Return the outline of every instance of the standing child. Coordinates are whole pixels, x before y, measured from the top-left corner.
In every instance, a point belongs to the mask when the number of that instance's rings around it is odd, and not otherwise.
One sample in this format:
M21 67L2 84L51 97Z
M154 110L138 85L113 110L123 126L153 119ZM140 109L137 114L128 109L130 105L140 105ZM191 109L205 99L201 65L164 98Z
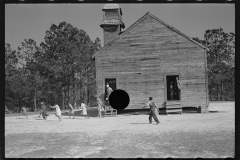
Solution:
M110 95L113 91L111 87L110 87L108 83L107 83L106 87L105 96L105 100L107 105L109 105L109 97Z
M41 104L40 116L41 114L43 118L44 119L46 120L47 116L47 114L46 107L44 102L39 103Z
M85 115L85 118L89 119L90 118L87 113L87 110L88 106L83 103L81 103L82 113L82 115Z
M26 109L25 107L22 107L21 112L22 110L22 114L26 116L27 120L28 119Z
M69 102L68 104L69 108L69 115L70 115L69 117L70 119L72 114L74 120L75 117L74 114L74 111L72 106Z
M61 117L59 116L61 116L61 112L60 108L56 103L54 106L50 106L51 108L55 108L56 110L56 115L59 119L59 121L61 121Z
M102 117L102 113L104 110L103 104L100 98L96 99L98 100L98 117L101 118Z
M42 115L42 107L40 107L39 110L39 117L43 116Z

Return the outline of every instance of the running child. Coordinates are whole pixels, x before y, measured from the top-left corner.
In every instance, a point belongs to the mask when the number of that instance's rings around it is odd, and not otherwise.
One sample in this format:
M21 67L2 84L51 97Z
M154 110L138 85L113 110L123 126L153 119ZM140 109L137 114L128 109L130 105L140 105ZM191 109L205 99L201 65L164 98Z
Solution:
M41 104L40 115L42 115L42 116L45 121L48 115L46 109L45 103L43 102L39 103Z
M22 114L23 115L25 115L28 120L27 112L25 107L23 107L21 108Z
M98 100L98 117L101 118L102 116L102 112L104 111L104 107L102 106L104 106L100 98L96 99ZM103 115L103 117L104 117L104 116Z
M83 103L81 103L82 113L82 115L85 115L85 118L89 119L90 118L87 113L87 110L89 107Z
M69 115L70 115L69 117L70 119L72 114L74 120L75 117L74 114L74 111L72 106L69 102L68 104L69 108Z

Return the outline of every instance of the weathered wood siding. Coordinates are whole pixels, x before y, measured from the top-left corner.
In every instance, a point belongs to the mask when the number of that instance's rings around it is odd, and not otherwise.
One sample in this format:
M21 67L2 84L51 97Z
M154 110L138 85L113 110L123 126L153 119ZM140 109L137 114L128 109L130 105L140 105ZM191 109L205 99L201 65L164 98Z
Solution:
M105 45L112 40L117 37L120 31L120 25L105 25L104 30L104 45ZM105 21L109 21L111 22L113 20L121 20L121 16L120 11L119 9L107 9L109 10L104 10L104 15L103 20Z
M148 101L148 97L152 96L155 102L160 106L164 101L165 94L164 79L165 74L177 73L180 74L180 79L182 84L181 99L181 104L184 106L202 106L206 107L207 103L206 84L206 77L204 49L177 33L168 28L150 16L147 17L127 32L123 34L110 46L105 47L100 53L96 55L97 81L97 91L98 95L104 93L104 77L117 78L117 89L122 89L128 92L130 99L130 105L126 108L141 108L144 103ZM207 108L203 108L204 111Z
M119 11L116 9L109 10L108 8L107 12L103 12L105 13L104 18L104 20L110 20L115 19L119 19Z
M115 25L110 25L105 28L104 29L104 45L105 45L112 40L117 37L119 33L120 27Z

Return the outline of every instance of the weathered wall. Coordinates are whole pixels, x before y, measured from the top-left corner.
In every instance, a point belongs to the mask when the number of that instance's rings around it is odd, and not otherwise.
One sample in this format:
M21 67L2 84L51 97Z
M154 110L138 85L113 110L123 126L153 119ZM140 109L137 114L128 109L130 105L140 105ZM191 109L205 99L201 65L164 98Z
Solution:
M104 35L104 45L105 45L112 40L117 37L121 29L120 30L120 26L119 24L117 25L104 25L103 29ZM110 24L110 22L114 23L111 21L121 20L120 10L118 9L114 9L110 10L108 9L103 11L104 15L103 19L104 21L108 21Z
M153 18L149 16L127 32L123 34L110 46L104 48L100 53L96 55L97 81L97 91L98 95L104 92L104 78L117 78L117 88L127 91L130 97L130 103L128 108L138 108L142 107L144 102L146 102L151 95L159 107L164 101L165 94L164 85L164 78L165 74L176 73L180 74L180 79L182 84L181 99L181 104L184 106L207 106L206 83L206 77L204 49L160 23Z
M109 26L105 26L104 31L104 45L105 45L111 41L118 36L120 28L120 26L112 25L107 25Z

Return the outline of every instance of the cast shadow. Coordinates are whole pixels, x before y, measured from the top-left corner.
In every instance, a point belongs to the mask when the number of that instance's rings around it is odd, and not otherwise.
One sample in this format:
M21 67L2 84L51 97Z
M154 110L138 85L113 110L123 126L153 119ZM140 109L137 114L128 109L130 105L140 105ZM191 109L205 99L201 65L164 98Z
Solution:
M226 113L226 111L209 111L209 113Z

